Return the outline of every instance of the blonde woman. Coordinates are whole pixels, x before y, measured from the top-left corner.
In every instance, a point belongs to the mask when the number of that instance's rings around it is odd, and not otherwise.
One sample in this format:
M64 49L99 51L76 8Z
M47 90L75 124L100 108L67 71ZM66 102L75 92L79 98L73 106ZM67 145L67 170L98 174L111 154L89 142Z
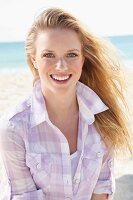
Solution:
M26 45L27 61L34 77L34 83L33 94L25 101L16 107L14 112L9 115L1 127L0 142L1 147L2 164L4 171L4 177L1 181L1 200L6 200L10 199L15 200L66 200L70 199L79 200L100 200L111 199L115 191L115 182L113 173L114 161L114 153L118 150L131 149L130 139L125 118L120 106L124 100L121 91L121 83L119 78L118 67L109 55L111 52L102 41L86 30L77 19L67 12L57 8L52 8L42 12L35 20L27 36Z

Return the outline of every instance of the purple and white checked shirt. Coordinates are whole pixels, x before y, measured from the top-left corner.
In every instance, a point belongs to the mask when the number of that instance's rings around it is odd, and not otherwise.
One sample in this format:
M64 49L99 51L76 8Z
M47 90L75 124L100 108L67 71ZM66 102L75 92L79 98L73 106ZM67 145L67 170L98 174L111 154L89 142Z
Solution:
M108 109L106 105L101 100L94 91L80 82L78 82L76 87L78 104L79 104L79 125L78 132L77 159L71 157L68 141L62 133L56 126L52 124L48 116L45 101L45 99L42 94L40 80L35 83L33 90L33 94L28 99L18 106L15 109L7 118L8 119L2 121L0 131L0 153L3 170L3 176L0 181L0 200L90 200L93 192L99 194L105 193L109 194L109 199L113 197L114 191L113 158L111 151L105 145L101 139L100 136L94 126L95 114L102 112Z

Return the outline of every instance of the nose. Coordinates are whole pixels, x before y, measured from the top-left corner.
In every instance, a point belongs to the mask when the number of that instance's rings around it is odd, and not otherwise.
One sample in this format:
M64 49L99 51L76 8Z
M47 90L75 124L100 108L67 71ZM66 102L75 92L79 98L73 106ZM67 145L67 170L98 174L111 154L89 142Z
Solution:
M59 70L67 70L68 69L66 61L65 62L64 58L60 58L57 62L56 65L56 69Z

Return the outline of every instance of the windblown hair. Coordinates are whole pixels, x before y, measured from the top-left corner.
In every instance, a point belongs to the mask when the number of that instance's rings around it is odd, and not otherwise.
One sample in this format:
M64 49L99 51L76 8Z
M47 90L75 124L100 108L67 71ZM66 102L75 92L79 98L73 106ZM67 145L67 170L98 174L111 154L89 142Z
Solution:
M83 54L85 59L81 76L80 81L95 91L102 100L109 108L109 109L95 116L95 126L103 139L107 145L114 147L115 152L120 151L125 152L126 149L132 152L132 146L130 132L128 128L129 124L128 120L127 120L125 111L122 108L126 109L127 107L123 93L124 86L123 82L121 69L120 64L114 56L116 53L110 43L102 39L95 36L89 31L88 31L82 23L72 15L61 9L57 8L51 8L42 12L35 20L29 32L27 37L26 44L27 62L32 72L35 79L38 77L38 71L35 69L31 59L31 55L35 55L36 48L35 47L35 42L37 38L38 34L42 32L48 28L62 28L69 29L75 31L78 35L81 41L83 49Z

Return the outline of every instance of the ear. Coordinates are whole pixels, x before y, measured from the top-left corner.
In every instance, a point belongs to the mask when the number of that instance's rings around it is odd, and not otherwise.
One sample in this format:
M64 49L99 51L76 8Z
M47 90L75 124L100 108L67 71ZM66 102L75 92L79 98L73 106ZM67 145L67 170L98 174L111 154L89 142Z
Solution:
M32 55L30 55L30 57L33 64L35 61L35 57Z
M85 58L84 56L82 62L83 64L84 66Z
M31 56L31 60L35 68L37 69L36 61L34 56Z

